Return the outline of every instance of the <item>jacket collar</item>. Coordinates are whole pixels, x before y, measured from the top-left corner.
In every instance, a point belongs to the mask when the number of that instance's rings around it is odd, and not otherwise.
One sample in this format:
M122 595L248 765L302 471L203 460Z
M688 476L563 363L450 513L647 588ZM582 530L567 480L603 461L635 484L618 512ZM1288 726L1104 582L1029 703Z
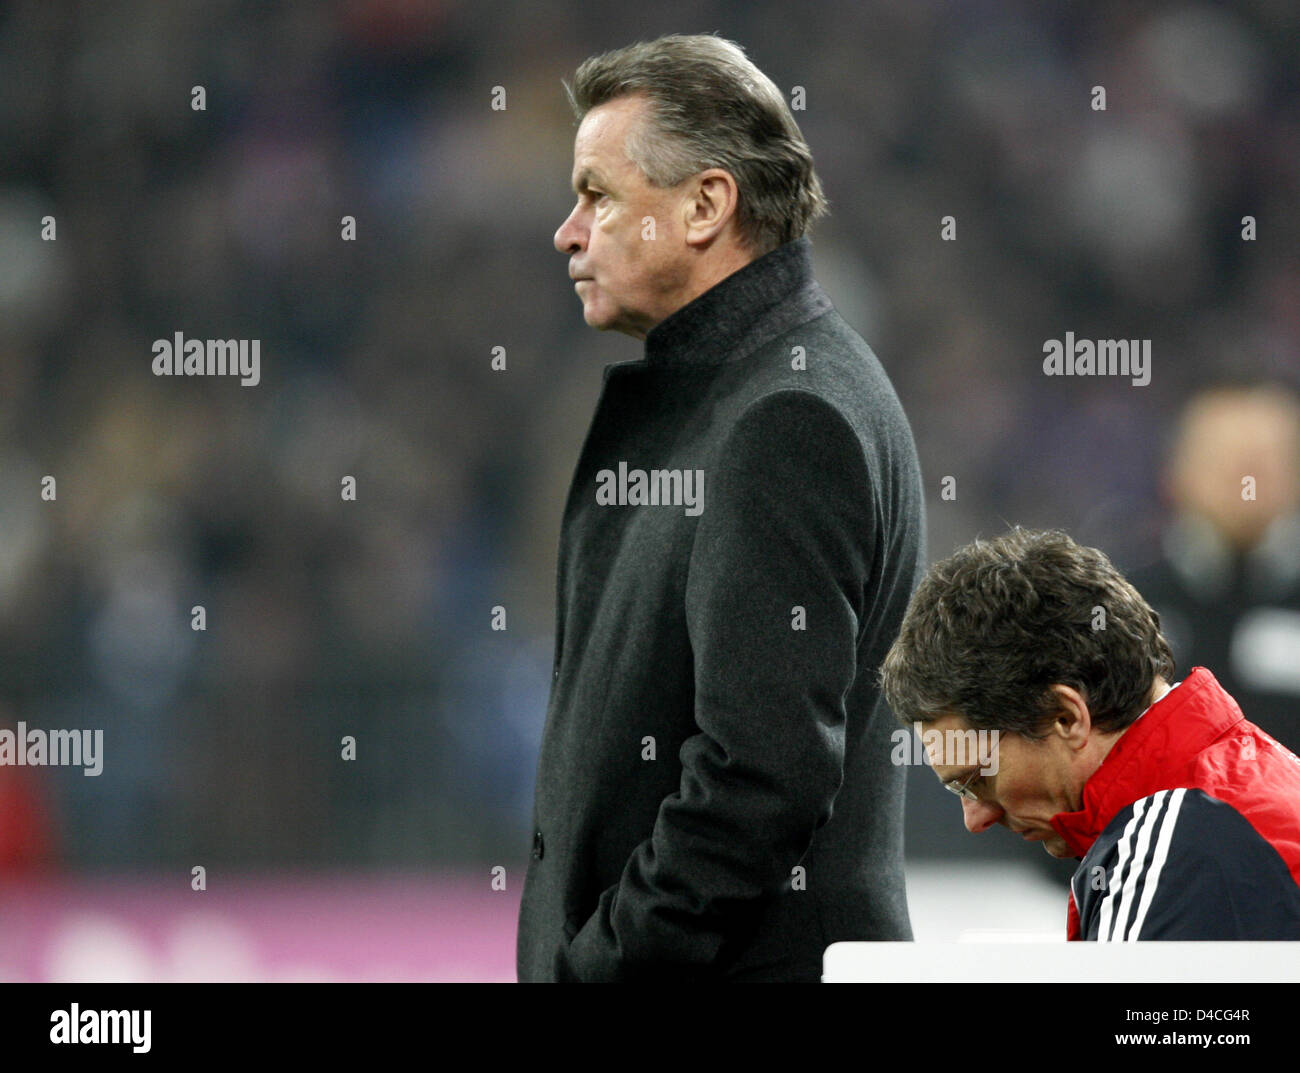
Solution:
M1079 811L1057 814L1050 822L1078 858L1084 856L1115 816L1128 805L1155 792L1184 785L1196 756L1244 717L1235 700L1223 690L1211 672L1203 667L1194 667L1185 680L1145 711L1118 739L1102 763L1084 786L1082 807Z
M652 367L712 365L738 360L783 332L833 308L830 301L813 277L810 240L804 235L750 262L657 324L645 337L645 363Z

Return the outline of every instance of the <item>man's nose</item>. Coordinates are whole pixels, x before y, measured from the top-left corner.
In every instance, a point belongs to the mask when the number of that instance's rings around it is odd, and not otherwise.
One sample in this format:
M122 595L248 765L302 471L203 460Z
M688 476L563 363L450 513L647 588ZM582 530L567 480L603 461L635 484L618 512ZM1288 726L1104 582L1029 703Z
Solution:
M995 824L1002 815L1002 810L994 804L984 801L973 801L962 799L962 806L965 825L970 833L979 833L984 831Z
M576 220L578 210L576 206L557 230L554 236L554 246L560 253L570 255L583 249L582 232L578 226Z

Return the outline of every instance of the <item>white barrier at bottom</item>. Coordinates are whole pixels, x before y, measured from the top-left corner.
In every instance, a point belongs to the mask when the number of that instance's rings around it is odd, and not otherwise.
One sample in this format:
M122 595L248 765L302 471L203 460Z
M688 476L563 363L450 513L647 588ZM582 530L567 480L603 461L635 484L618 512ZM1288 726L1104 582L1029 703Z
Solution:
M1157 982L1161 983L1300 982L1300 942L1154 942L1128 943L999 941L995 942L838 942L825 949L822 982L923 983L964 982L1001 983L1025 982L1078 983Z

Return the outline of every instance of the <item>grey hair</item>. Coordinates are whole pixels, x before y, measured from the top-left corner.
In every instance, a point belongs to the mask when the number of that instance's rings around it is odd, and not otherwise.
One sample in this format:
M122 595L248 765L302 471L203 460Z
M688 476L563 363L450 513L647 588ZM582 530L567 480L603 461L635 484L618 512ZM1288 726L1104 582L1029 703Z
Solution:
M652 186L669 188L711 167L726 170L734 177L740 194L735 218L741 239L758 255L802 236L811 222L829 209L806 142L779 88L746 57L740 45L712 34L666 36L587 58L575 72L573 85L563 84L578 123L594 107L624 96L644 93L651 102L648 122L628 134L624 149Z

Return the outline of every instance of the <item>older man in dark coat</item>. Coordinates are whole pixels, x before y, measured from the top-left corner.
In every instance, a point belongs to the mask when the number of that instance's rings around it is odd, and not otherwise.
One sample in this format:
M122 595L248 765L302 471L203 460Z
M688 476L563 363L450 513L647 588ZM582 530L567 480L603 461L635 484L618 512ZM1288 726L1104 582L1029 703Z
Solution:
M518 969L520 981L736 980L817 981L825 947L838 940L911 939L902 868L903 768L890 764L892 720L882 708L874 678L922 569L923 502L917 458L906 417L874 353L841 318L813 277L806 225L826 207L806 145L777 89L728 41L702 35L661 39L588 60L569 93L581 121L575 145L575 208L557 233L591 326L644 338L644 359L611 365L570 489L561 530L554 680L539 762L533 843L519 920Z

